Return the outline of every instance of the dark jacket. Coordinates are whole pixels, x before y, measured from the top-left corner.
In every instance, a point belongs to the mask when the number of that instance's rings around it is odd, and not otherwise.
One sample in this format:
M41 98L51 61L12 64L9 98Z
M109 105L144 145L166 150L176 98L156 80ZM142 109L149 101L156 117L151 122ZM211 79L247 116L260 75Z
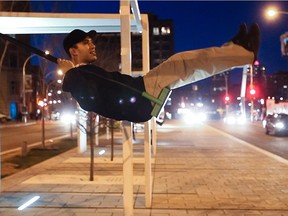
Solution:
M136 78L117 72L108 72L101 68L94 65L83 65L69 70L65 75L62 88L66 92L70 92L82 108L87 111L92 111L105 117L117 120L125 120L133 122L145 122L151 118L152 105L150 101L142 96L141 94L145 89L143 79L141 76ZM136 89L135 91L128 87Z

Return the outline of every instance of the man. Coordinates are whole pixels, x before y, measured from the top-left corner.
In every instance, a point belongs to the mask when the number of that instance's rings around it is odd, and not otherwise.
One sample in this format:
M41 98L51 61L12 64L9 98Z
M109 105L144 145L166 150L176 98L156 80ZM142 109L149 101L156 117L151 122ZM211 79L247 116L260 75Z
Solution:
M117 120L125 120L133 122L143 122L151 119L151 112L155 103L151 102L147 97L143 97L142 92L146 93L154 98L158 98L164 88L174 89L189 84L236 67L252 64L257 58L260 40L260 31L257 24L252 24L248 30L246 24L241 24L239 31L232 39L221 47L214 47L177 53L150 71L142 77L133 78L133 77L116 72L108 72L103 69L92 64L97 59L96 52L96 48L93 42L96 32L92 30L87 33L80 30L75 30L69 33L65 38L63 42L64 49L71 58L71 61L62 59L58 59L58 64L60 68L65 74L63 85L63 91L70 92L84 110L95 112L103 116Z

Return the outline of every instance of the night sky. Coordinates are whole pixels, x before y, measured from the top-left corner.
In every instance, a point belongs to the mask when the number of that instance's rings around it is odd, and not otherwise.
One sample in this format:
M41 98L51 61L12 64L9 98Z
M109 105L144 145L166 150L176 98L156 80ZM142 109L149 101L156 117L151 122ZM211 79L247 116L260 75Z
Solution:
M138 1L141 14L142 13L150 12L158 16L159 19L170 19L174 21L175 35L175 52L214 46L220 46L232 37L236 33L241 22L245 22L249 25L254 22L259 23L261 30L261 47L259 55L259 60L266 68L268 74L281 70L288 70L288 60L283 58L280 51L280 35L288 30L288 15L280 15L277 20L269 21L265 18L264 13L265 9L271 5L277 6L279 10L288 11L288 2L262 1L224 1L220 2L216 1L154 1L144 1L140 0ZM60 1L36 2L31 3L33 12L55 12L96 13L118 13L119 9L119 1L107 1L103 2L99 1Z

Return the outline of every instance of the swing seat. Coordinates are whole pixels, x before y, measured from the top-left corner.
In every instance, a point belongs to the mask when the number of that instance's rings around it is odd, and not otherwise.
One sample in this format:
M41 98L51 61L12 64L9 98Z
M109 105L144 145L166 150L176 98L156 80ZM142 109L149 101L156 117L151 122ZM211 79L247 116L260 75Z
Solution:
M161 92L158 98L158 99L160 103L155 103L154 107L151 113L151 115L156 117L157 119L159 116L160 112L164 107L166 104L168 100L170 95L172 92L173 91L167 88L164 88Z
M151 111L151 116L158 118L161 111L164 107L172 91L168 88L163 88L158 98L156 98L150 95L146 92L144 92L143 91L142 96L148 99L153 102L154 102L154 106L152 112Z

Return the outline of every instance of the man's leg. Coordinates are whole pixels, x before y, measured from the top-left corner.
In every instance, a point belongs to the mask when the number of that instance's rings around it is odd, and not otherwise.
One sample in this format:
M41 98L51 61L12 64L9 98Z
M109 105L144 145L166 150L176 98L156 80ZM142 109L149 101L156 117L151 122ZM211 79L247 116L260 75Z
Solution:
M169 87L173 89L195 82L225 71L232 68L242 66L248 64L252 64L254 59L254 54L242 47L231 42L221 47L215 47L183 52L178 53L172 56L164 62L148 72L144 77L145 88L147 92L157 98L161 91L165 87Z
M249 27L249 32L245 23L242 23L237 34L227 43L221 47L216 47L197 50L178 53L169 58L169 59L150 71L149 73L144 76L144 80L145 88L148 94L158 97L161 91L164 87L177 88L220 73L230 69L248 64L252 64L257 58L260 44L260 30L258 24L254 23Z

